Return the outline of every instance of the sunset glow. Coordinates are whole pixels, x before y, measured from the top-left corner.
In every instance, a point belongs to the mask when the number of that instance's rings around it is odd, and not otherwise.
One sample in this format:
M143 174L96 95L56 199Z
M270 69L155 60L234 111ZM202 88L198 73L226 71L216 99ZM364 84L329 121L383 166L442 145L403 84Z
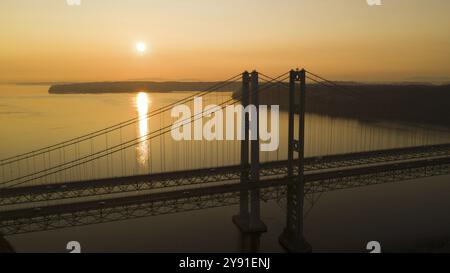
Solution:
M29 81L87 81L126 80L138 78L220 80L245 69L256 69L274 75L292 66L307 67L333 78L344 80L379 81L410 81L418 78L422 80L434 77L450 77L450 64L448 49L450 42L449 30L450 1L444 0L423 1L419 0L384 1L381 7L368 6L365 0L340 1L294 0L275 1L271 0L243 1L237 6L235 1L178 1L162 0L152 1L130 0L107 4L103 1L84 1L80 7L69 6L63 1L42 1L37 5L30 5L28 1L0 1L0 32L2 36L0 47L0 82ZM147 36L153 40L151 45L145 40ZM194 64L189 69L185 69L186 64ZM133 58L136 53L141 58Z

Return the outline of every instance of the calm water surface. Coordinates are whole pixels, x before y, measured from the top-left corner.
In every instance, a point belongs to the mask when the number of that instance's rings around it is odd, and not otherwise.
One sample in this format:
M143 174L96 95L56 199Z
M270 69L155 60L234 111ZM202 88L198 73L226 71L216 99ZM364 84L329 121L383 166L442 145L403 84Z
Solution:
M390 251L436 249L450 241L450 178L446 176L332 192L323 194L306 217L305 234L315 251L364 251L366 243L373 240L380 241L384 249ZM0 89L0 159L49 145L133 118L183 98L187 93L156 94L140 93L85 95L48 95L48 86L2 85ZM80 241L85 252L239 252L248 238L242 238L231 221L231 217L239 210L236 206L232 206L191 212L160 216L7 237L18 252L64 252L66 243L73 240ZM363 123L356 120L338 119L308 114L306 126L306 152L308 156L449 142L450 134L448 129L421 125L392 124L387 122ZM201 152L191 152L189 146L173 142L170 136L143 142L121 156L128 166L111 166L120 173L115 173L101 163L96 168L100 176L167 171L205 166L218 166L239 163L239 148L237 143L230 141L214 145L199 145ZM278 252L282 250L278 243L278 236L282 231L285 219L284 206L274 201L262 203L262 218L270 230L252 244L256 244L262 252ZM123 137L143 136L173 121L169 115L139 122L123 130ZM261 155L263 162L285 158L287 147L282 143L278 152ZM230 93L221 93L205 98L207 103L219 104L230 98ZM286 137L287 127L285 114L281 114L281 143ZM189 153L193 154L191 158L179 157Z

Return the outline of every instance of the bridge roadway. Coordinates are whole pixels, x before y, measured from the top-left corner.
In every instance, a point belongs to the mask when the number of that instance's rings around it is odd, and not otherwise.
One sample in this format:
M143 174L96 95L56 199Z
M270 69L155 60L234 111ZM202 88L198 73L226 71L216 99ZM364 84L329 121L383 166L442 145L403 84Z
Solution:
M83 181L39 185L0 189L0 206L6 206L68 199L89 197L112 194L148 191L156 189L203 184L235 180L239 180L241 173L241 165L236 165L216 168L210 168L154 174ZM315 157L305 158L305 172L312 172L338 168L343 169L352 167L391 162L398 162L418 159L450 156L450 144L441 144L426 146L392 149ZM287 175L287 161L275 161L261 164L261 178Z
M4 211L0 212L0 230L6 236L11 235L107 222L164 214L238 204L240 191L261 189L261 200L266 200L282 198L286 190L286 186L293 181L284 177L263 179L257 183L248 183L244 186L238 182L227 184L209 186L185 190L176 190L100 200L46 206L41 208L29 208ZM327 170L319 172L305 174L305 195L330 191L419 178L450 174L450 156L432 159L422 159L393 164L391 163L337 170Z

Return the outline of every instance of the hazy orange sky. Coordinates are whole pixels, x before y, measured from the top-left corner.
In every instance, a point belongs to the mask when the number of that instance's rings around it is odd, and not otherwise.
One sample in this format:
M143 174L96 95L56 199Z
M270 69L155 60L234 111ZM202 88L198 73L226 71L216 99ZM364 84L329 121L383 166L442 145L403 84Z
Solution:
M0 82L52 81L90 81L139 79L220 80L244 70L257 69L264 73L273 75L297 67L304 67L335 80L385 81L433 80L438 79L450 80L450 0L384 0L382 6L372 7L363 0L83 0L81 6L68 6L65 0L0 0ZM150 50L144 55L136 54L135 45L139 40L145 42Z

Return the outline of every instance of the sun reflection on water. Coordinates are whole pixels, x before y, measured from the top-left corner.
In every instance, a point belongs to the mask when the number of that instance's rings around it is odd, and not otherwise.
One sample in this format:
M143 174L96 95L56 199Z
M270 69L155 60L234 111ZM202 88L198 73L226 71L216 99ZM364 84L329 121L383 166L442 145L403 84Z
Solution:
M139 122L138 126L139 132L138 131L139 137L144 138L149 132L148 119L146 118L148 113L150 101L147 93L143 92L139 92L136 96L136 106L139 117ZM148 163L149 153L149 141L147 140L142 142L141 142L137 148L137 160L140 165L144 166Z

